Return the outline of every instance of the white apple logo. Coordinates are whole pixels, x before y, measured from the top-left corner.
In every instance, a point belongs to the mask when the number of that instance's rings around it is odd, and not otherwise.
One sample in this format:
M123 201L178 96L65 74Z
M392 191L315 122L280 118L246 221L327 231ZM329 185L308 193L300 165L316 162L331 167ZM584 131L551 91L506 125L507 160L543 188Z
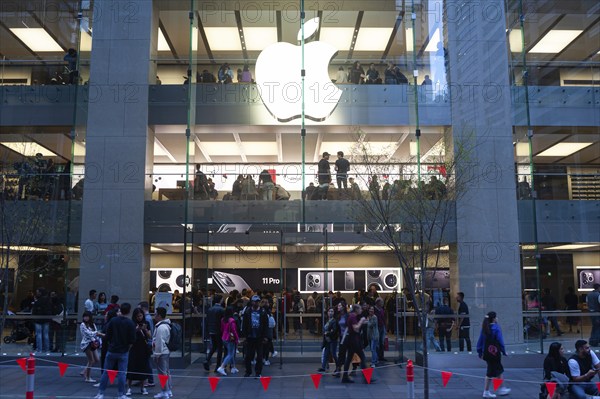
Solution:
M288 122L301 116L302 93L301 86L301 70L302 51L301 46L296 46L282 41L269 46L262 51L257 59L255 72L256 80L263 103L271 114L281 122ZM328 65L331 59L336 55L338 50L326 42L315 41L305 44L304 49L305 71L305 117L315 121L323 121L332 113L337 105L342 93L331 81L328 72ZM319 18L314 18L305 23L305 39L309 38L317 31L319 24ZM301 40L301 32L298 32L298 40Z

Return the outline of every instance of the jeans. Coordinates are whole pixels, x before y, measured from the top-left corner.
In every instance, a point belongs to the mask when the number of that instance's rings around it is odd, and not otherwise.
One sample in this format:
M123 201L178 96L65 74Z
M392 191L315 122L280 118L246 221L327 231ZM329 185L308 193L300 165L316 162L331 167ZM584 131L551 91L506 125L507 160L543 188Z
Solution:
M428 345L429 348L434 347L436 351L440 351L442 350L434 335L434 328L432 327L427 327L426 330L426 338Z
M36 322L35 324L36 346L36 352L46 352L50 351L49 331L50 325L50 321L46 322L40 323Z
M342 175L338 174L336 177L336 181L337 183L338 189L342 189L347 190L347 176L346 174Z
M338 343L336 339L331 342L326 342L322 352L322 368L324 369L327 367L330 354L333 358L337 368L338 361L337 350Z
M348 372L353 356L356 352L360 359L360 365L361 369L367 369L366 364L365 355L363 351L362 346L359 342L354 342L350 341L348 346L348 350L344 364L343 379L348 379Z
M376 340L375 338L370 340L370 349L372 353L372 358L371 363L373 364L377 364L378 360L377 350L378 348L378 337Z
M441 349L443 352L446 348L449 353L451 350L451 337L452 331L453 330L449 329L448 324L442 323L438 326L438 333Z
M586 382L584 383L574 383L569 385L569 391L571 395L575 399L586 399L586 394L593 395L598 395L598 390L594 382Z
M107 370L117 370L118 372L117 376L118 388L118 396L122 396L125 395L126 389L126 375L128 363L128 358L129 352L119 353L107 352L106 358L104 364L104 372L103 372L100 380L99 393L104 395L108 382L108 377Z
M235 367L235 362L236 346L235 342L224 342L225 348L226 346L226 351L227 353L223 361L223 366L226 366L228 363L232 368Z
M266 182L263 186L262 196L262 200L269 200L269 201L273 200L273 198L274 184L270 182Z
M168 375L169 377L162 391L163 392L171 391L172 385L171 387L171 382L169 366L169 354L163 354L155 358L157 369L157 373L160 375Z

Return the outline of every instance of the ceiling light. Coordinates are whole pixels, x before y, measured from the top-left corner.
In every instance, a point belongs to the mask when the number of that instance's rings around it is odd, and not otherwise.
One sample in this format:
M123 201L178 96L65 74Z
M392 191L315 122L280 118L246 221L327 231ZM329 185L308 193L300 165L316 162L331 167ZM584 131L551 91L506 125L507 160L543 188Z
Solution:
M351 252L357 249L359 247L356 245L340 245L330 244L322 247L320 251L323 252Z
M578 36L584 31L581 30L550 30L528 53L559 53L573 41Z
M84 143L80 143L76 141L74 143L74 151L73 155L77 157L81 157L85 156L86 150L85 145Z
M30 49L35 52L64 52L63 48L51 37L45 29L41 28L10 28L10 31L14 34Z
M406 50L409 51L409 52L414 50L414 46L413 39L414 41L413 34L413 29L411 28L407 28L406 31Z
M245 42L247 50L254 51L261 51L265 49L269 45L277 42L277 28L271 27L244 27L244 34Z
M535 270L538 268L535 266L524 266L523 269L526 270Z
M163 33L162 29L159 28L158 33L158 40L157 51L169 51L171 50L167 41Z
M548 157L563 157L568 156L585 148L593 144L594 143L589 142L585 143L572 143L562 142L564 143L559 143L549 148L537 155L537 156Z
M437 247L439 248L434 248L433 252L434 251L449 251L449 245L444 245L446 246Z
M443 43L441 33L439 28L437 28L434 33L431 37L427 46L425 50L427 52L437 52L438 48L438 43Z
M381 246L375 245L365 245L360 248L360 251L377 252L385 252L390 251L390 248L386 246L382 245Z
M251 252L278 252L278 247L274 245L247 245L243 246L239 246L240 251Z
M39 252L46 251L44 252L50 251L46 248L42 248L38 247L28 246L13 245L11 246L1 246L0 248L5 250L10 249L10 251L27 252Z
M330 44L336 48L340 51L347 51L350 47L352 43L354 28L336 27L322 27L319 40Z
M418 147L417 142L415 142L411 141L409 145L409 152L410 156L417 156L418 152Z
M516 156L519 157L525 157L529 156L529 143L525 142L521 142L523 143L517 143L515 146Z
M198 248L207 252L238 252L238 247L230 245L212 245L210 246L198 246Z
M536 245L521 245L521 249L524 250L534 250L536 249Z
M165 250L154 246L151 246L151 253L155 253L166 252Z
M521 53L523 50L523 45L522 34L520 29L515 29L510 32L509 37L509 41L510 49L512 53Z
M87 31L82 30L80 44L80 49L79 47L80 52L90 52L92 49L92 38L91 34Z
M599 244L564 244L566 245L562 245L551 247L544 248L547 250L572 250L581 249L599 246Z
M210 48L213 51L241 51L241 44L238 29L234 27L212 27L210 28L205 28L205 31Z
M34 142L0 142L0 144L22 155L30 157L34 157L37 153L41 153L43 157L44 156L49 157L57 156L55 153L44 147Z
M361 28L356 39L354 50L357 51L383 51L386 49L388 41L383 38L389 38L392 33L393 28Z

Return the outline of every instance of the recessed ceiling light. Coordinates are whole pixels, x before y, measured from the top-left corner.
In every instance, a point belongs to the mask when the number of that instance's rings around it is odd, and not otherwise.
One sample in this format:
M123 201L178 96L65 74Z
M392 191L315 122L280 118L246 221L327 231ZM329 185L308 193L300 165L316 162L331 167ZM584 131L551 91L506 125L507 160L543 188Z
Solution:
M571 250L589 248L599 246L599 244L564 244L566 245L562 245L551 247L544 248L547 250Z
M161 28L159 28L158 33L158 38L157 51L169 51L171 50Z
M245 40L246 48L251 51L261 51L265 49L269 45L277 42L277 28L271 27L244 27L244 36Z
M570 155L583 149L593 144L592 142L584 143L570 143L562 142L564 143L559 143L549 148L537 155L537 156L548 157L562 157Z
M0 142L0 144L16 152L25 156L32 157L39 153L43 156L50 157L57 156L55 153L44 147L34 142Z
M360 251L375 252L385 252L390 251L390 248L386 246L380 245L382 246L374 245L365 245L360 248Z
M550 30L528 53L559 53L567 46L578 36L584 31L581 30Z
M512 53L521 53L523 50L523 44L521 30L519 29L515 29L511 31L509 35L509 39L510 49Z
M326 42L330 44L336 48L340 51L347 51L350 47L352 43L354 29L346 27L322 27L320 33L320 41Z
M205 31L209 45L212 51L241 51L241 44L238 29L234 27L210 27L205 29Z
M60 45L51 37L45 29L41 28L10 28L10 31L14 34L30 49L35 52L62 52L64 51Z
M521 249L524 250L534 250L536 249L536 245L527 244L523 244L522 246L521 244Z
M356 245L340 245L330 244L322 247L320 251L323 252L351 252L357 249L359 247Z
M357 36L355 34L356 42L354 48L355 51L383 51L387 46L388 40L385 38L389 38L394 28L361 28Z

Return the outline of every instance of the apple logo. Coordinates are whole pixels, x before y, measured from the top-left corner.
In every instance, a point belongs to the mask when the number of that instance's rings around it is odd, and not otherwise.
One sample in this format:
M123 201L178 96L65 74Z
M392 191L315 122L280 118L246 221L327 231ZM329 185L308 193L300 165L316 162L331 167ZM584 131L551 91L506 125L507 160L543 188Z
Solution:
M256 63L255 76L259 92L264 105L273 116L281 122L287 122L301 117L302 96L301 73L302 48L285 42L278 42L267 47L259 55ZM328 73L328 65L331 59L336 55L338 50L327 42L313 41L304 45L305 75L304 91L305 99L305 116L309 119L319 122L323 121L333 112L337 105L342 93L331 80ZM305 40L313 36L319 28L319 18L315 18L305 22ZM297 37L300 42L302 33L300 30Z

